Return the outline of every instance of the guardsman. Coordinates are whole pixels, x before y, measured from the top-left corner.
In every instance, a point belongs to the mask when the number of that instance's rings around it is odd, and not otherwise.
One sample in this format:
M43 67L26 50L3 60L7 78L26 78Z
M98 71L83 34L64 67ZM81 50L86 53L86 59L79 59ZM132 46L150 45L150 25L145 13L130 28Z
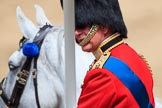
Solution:
M83 51L92 52L96 58L94 62L90 67L90 69L85 77L83 86L82 87L82 91L78 101L78 108L154 108L153 87L153 80L151 72L147 64L138 54L138 53L122 40L127 37L127 29L124 23L118 0L75 0L75 36L77 43L81 46Z
M77 108L155 108L153 93L153 80L150 68L147 64L135 50L125 43L123 39L127 38L127 29L124 22L120 8L118 0L75 0L75 34L76 42L81 46L83 51L88 52L92 52L96 58L90 66L90 68L85 77L83 86L82 87L82 91L78 101L78 105Z

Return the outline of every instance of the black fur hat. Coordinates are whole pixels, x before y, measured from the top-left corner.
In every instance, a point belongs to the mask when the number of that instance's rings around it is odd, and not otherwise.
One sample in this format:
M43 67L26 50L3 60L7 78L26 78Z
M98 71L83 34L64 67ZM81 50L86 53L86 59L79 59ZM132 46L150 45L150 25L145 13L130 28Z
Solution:
M118 1L119 0L75 0L75 24L76 28L82 28L86 26L93 26L91 25L97 24L103 26L109 26L111 30L113 33L118 32L120 33L122 38L127 38L127 29L123 20L122 14L120 8Z
M109 26L111 30L113 33L118 32L120 33L122 38L127 38L127 29L124 22L120 8L118 0L75 0L75 27L76 29L81 28L83 28L87 26L91 26L90 27L95 24L103 26ZM60 0L61 4L62 8L63 6L63 0Z

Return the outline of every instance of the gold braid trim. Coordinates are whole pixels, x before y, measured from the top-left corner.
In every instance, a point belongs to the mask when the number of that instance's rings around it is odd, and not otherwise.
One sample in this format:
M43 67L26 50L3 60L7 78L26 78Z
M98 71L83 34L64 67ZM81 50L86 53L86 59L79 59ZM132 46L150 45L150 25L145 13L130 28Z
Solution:
M89 42L93 37L97 31L99 27L98 25L93 25L87 35L79 44L82 46L83 46Z
M93 65L92 69L98 68L102 68L106 61L110 56L111 53L108 51L104 52L104 53L97 62Z
M149 69L152 74L152 70L150 65L144 56L145 55L139 54L138 54L140 58L142 58L147 65L147 66Z

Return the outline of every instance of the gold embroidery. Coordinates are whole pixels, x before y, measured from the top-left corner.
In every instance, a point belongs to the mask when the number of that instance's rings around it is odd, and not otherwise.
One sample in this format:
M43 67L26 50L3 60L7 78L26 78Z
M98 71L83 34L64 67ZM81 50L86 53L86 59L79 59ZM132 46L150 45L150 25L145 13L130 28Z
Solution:
M139 54L138 54L140 58L142 58L147 65L147 66L149 69L151 73L152 71L151 67L148 62L144 56L145 55Z
M93 66L92 69L98 68L102 68L104 64L109 57L110 56L110 52L108 51L106 51L100 58Z
M102 47L105 47L103 46L108 44L106 43L108 43L119 37L121 35L118 33L116 33L112 35L104 41L102 42L100 46L99 46L95 52L93 52L93 53L96 58L96 60L90 65L89 70L97 68L102 68L108 58L109 58L110 54L110 50L114 48L124 42L123 39L122 39L115 43L113 43L113 45L109 47L105 50L103 52Z
M121 35L118 33L116 33L112 35L111 36L101 43L101 44L97 49L97 50L93 52L93 53L96 58L96 60L99 60L100 58L101 55L102 57L103 53L101 49L104 45L108 43L119 36ZM124 42L122 39L121 41L120 41L113 45L111 47L106 50L106 51L110 51L110 50Z
M118 37L119 36L121 35L118 33L116 33L110 36L109 37L109 38L102 42L99 48L103 47L105 44Z

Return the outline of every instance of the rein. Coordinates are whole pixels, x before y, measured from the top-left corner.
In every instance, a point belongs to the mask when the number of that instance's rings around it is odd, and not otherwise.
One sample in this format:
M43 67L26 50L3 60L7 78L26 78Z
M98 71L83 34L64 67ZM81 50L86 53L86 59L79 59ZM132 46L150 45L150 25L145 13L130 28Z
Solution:
M21 69L21 71L17 73L16 78L16 82L11 95L10 99L8 99L6 94L3 89L1 83L0 86L0 95L5 103L9 108L17 108L18 106L22 95L28 79L29 77L31 66L32 60L34 63L32 72L34 85L35 95L37 106L39 108L40 108L40 104L39 100L37 84L37 60L39 56L39 52L38 55L37 55L33 57L27 57L27 58ZM41 28L40 29L36 35L33 41L33 43L37 45L40 51L43 42L46 35L51 29L54 26L48 25L47 24L45 25Z

